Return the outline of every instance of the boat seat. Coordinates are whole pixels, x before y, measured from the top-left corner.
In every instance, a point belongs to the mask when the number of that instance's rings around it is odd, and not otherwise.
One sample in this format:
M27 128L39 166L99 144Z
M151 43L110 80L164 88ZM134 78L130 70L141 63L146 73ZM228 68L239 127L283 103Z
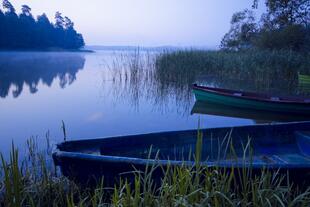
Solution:
M260 158L262 161L268 164L287 164L287 161L281 158L280 156L276 155L262 155Z
M234 96L242 96L244 94L240 93L233 93Z
M301 153L306 156L309 157L310 157L310 131L296 131L295 134L297 144Z
M280 98L278 97L271 97L270 100L275 101L280 101Z
M296 154L296 153L294 154L287 154L279 155L278 158L282 160L283 162L284 160L284 164L301 164L310 163L310 158L308 157L306 157L300 154Z
M259 158L264 162L269 164L273 163L274 165L275 162L271 157L266 155L263 155Z

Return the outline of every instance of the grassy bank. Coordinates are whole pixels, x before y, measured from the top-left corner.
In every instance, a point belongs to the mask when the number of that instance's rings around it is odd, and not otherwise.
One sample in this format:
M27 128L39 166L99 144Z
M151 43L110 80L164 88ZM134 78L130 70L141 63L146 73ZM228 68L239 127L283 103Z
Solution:
M267 91L273 88L282 87L288 91L295 93L298 86L298 73L305 74L310 74L310 54L301 54L291 51L262 51L252 50L244 52L205 51L199 51L193 50L191 51L181 51L161 54L157 59L156 64L156 71L157 79L161 80L162 84L169 83L186 84L190 84L196 81L203 80L207 80L211 76L216 78L220 82L226 82L230 88L229 82L236 86L236 82L241 83L252 90L263 91Z
M18 150L13 145L8 162L1 156L2 160L1 169L1 185L0 206L7 206L121 206L274 206L310 206L310 190L300 191L297 186L290 182L289 177L263 170L261 174L256 176L251 176L252 172L252 168L245 168L230 174L231 168L223 171L216 168L208 168L200 166L199 162L200 158L198 153L194 156L197 162L192 166L181 166L168 169L164 171L164 176L159 184L156 184L152 178L152 174L156 168L160 168L160 166L148 166L144 172L136 172L134 184L123 180L112 188L106 188L104 184L104 178L98 183L97 187L92 188L82 187L74 183L61 175L55 168L51 162L51 151L48 143L48 149L40 150L34 139L27 141L28 150L27 157L23 160L20 159ZM199 153L201 140L203 136L199 136L197 140L197 148Z

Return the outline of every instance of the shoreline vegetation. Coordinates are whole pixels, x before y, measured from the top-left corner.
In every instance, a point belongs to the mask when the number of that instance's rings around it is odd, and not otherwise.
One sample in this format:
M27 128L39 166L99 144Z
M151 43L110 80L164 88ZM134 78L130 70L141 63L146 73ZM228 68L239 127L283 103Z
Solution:
M200 153L203 136L198 130L195 158L195 164L191 166L186 165L168 168L163 171L164 176L159 183L155 183L152 178L152 173L161 166L147 166L144 172L135 172L135 177L133 182L126 180L121 180L112 187L106 187L103 177L94 188L76 183L62 176L58 169L54 166L51 159L52 149L48 133L46 135L46 146L42 148L38 146L36 139L32 138L27 141L27 155L23 160L19 156L19 150L12 145L11 152L7 161L1 153L1 174L2 180L1 184L0 206L66 206L70 207L78 206L198 206L276 206L306 207L310 205L310 188L305 186L301 188L290 181L289 175L283 175L263 169L259 175L252 176L252 167L244 167L240 172L232 169L222 170L200 166ZM250 149L247 143L244 154L250 154Z
M309 86L300 81L300 74L306 75L310 75L310 53L301 53L290 50L253 50L243 51L199 51L195 50L189 51L181 51L162 53L157 57L155 65L155 75L158 87L167 94L172 94L176 96L176 100L186 103L191 103L186 107L190 108L194 101L192 98L192 83L214 87L265 94L275 96L288 96L302 98L307 98L310 94Z
M234 79L239 80L231 83L237 82L241 85L247 85L247 90L267 93L274 92L273 90L279 90L275 92L282 93L280 89L284 89L288 94L284 95L308 95L307 91L303 92L299 91L300 87L298 80L298 74L310 75L310 53L300 53L290 50L254 50L240 51L236 52L232 51L197 51L199 50L170 52L160 54L156 60L156 72L159 79L162 84L168 83L172 87L191 87L191 83L205 81L209 76L221 80L230 80ZM245 89L238 85L230 86L228 82L224 87L240 89Z
M2 9L0 6L0 23L1 27L0 34L0 50L47 50L54 49L60 50L60 48L64 50L77 50L85 46L85 44L83 36L75 30L74 24L69 17L63 16L60 12L56 12L54 23L50 21L45 13L36 17L32 16L31 9L28 5L21 5L21 13L16 13L16 10L9 0L2 0Z

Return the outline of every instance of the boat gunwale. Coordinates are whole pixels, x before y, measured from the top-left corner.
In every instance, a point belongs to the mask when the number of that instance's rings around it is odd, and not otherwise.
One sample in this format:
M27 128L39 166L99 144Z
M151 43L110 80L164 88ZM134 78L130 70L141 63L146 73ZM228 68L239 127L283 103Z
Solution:
M156 163L162 165L166 165L169 163L172 165L191 165L195 164L195 161L174 160L156 159L149 159L134 157L122 156L91 154L81 152L60 150L60 148L68 144L70 147L70 144L76 145L77 144L82 144L86 142L93 142L110 141L126 137L128 138L136 136L140 136L142 137L146 135L172 134L176 132L176 131L170 131L168 132L151 133L145 134L133 135L110 137L106 138L77 140L63 142L57 145L57 149L53 151L53 158L57 160L64 158L84 160L101 162L112 163L125 163L135 165L148 165ZM224 127L212 128L210 129L222 130L226 130L238 128L253 127L257 128L264 127L278 127L276 126L282 127L288 125L294 127L301 125L303 126L300 128L310 127L310 121L296 121L298 122L280 123L274 123L251 125L240 126L232 127ZM284 169L293 168L310 168L310 161L308 164L280 163L267 164L255 163L247 165L245 166L251 166L255 168L260 168L264 167L273 168L286 168ZM242 164L238 162L236 163L221 163L218 161L205 161L200 164L209 167L244 167L244 163ZM183 133L189 132L187 133L197 132L197 130L185 130L181 131L177 131ZM209 130L207 128L200 130ZM294 131L299 131L299 129L293 130Z
M127 164L131 164L132 166L137 165L154 166L158 165L159 166L183 166L194 167L197 163L194 161L175 160L153 159L148 159L132 157L126 157L106 155L96 155L77 152L71 152L57 151L53 153L53 157L59 161L59 159L66 158L78 160L82 160L91 162L108 163ZM202 166L210 168L211 167L218 168L216 167L223 168L235 168L250 167L256 169L260 169L264 168L269 169L283 169L310 168L310 162L306 164L294 163L248 163L247 161L243 162L230 162L226 160L222 161L203 161L198 163ZM55 165L60 165L59 163Z
M219 88L204 86L200 86L196 84L193 84L193 90L196 90L210 93L224 96L229 97L245 100L259 101L271 103L280 104L296 104L301 105L310 106L310 102L306 102L307 99L299 98L276 96L275 97L279 98L279 100L274 100L270 99L274 96L268 96L260 93L258 93L243 91L233 90L229 89ZM246 95L240 96L234 95L233 93L241 93ZM270 97L268 98L262 98L264 97Z
M198 131L198 129L186 129L188 130L163 131L155 132L139 134L121 135L102 137L95 138L89 139L82 139L76 140L64 141L58 144L56 144L57 149L63 145L72 144L76 144L88 142L94 142L107 141L115 139L127 138L137 136L147 136L165 134L165 135L169 134L173 134L177 132L180 133L194 133ZM308 124L310 128L310 120L308 121L303 121L283 122L261 123L253 125L253 124L248 125L234 126L218 127L206 128L199 129L201 131L213 129L214 130L235 130L239 128L244 128L253 127L257 128L269 126L283 126L287 125L292 126L290 125Z

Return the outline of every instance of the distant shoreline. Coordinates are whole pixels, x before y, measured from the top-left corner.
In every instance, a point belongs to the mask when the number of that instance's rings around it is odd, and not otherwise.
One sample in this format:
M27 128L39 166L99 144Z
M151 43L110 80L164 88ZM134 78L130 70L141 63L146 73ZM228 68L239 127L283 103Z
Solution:
M49 49L0 49L0 52L69 52L86 53L92 53L96 52L94 50L84 49L69 49L55 48L51 48Z

